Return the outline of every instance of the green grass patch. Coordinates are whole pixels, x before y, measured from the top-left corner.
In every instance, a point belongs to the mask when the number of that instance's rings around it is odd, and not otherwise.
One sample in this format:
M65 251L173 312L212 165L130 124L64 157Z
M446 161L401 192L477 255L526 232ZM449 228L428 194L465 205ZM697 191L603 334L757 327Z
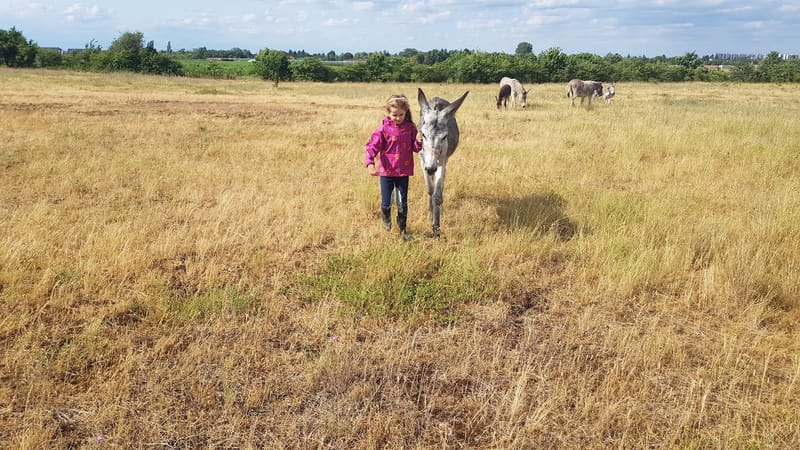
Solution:
M248 61L220 61L198 60L191 59L187 60L179 60L184 70L186 76L193 77L223 79L232 79L252 77L257 76L254 71L254 64Z
M391 248L369 248L357 254L329 256L314 274L301 279L298 287L303 299L313 302L325 298L334 298L344 303L347 312L358 312L373 315L411 319L431 318L442 321L451 321L456 318L458 307L469 302L480 301L496 292L498 284L491 272L472 252L433 255L429 250L408 246L400 246Z
M218 313L235 312L245 309L255 303L254 296L249 292L244 292L232 286L226 286L227 287L214 288L204 291L200 291L187 297L175 296L170 297L167 301L167 312L178 317L194 320L200 318L213 316Z

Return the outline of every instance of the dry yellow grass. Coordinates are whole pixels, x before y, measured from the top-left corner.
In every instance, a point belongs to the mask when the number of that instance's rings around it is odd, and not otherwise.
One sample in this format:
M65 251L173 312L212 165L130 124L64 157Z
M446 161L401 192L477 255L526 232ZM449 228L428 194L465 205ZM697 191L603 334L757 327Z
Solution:
M415 84L308 84L225 81L0 69L0 440L5 448L453 448L794 448L800 446L799 380L800 240L800 134L795 85L618 84L614 105L571 109L562 85L530 85L529 110L495 111L493 85L423 85L427 95L452 99L472 91L458 114L463 143L449 164L440 241L431 240L422 177L412 178L409 228L417 238L408 244L379 228L377 183L362 167L364 141L382 118L382 103L390 93L417 94Z

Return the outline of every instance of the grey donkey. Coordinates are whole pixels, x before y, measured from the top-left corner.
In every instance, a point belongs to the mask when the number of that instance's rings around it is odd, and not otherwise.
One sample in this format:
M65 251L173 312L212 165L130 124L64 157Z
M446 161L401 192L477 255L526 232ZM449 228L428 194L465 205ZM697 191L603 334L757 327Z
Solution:
M447 162L449 157L454 153L459 143L459 130L455 115L456 111L460 108L469 91L451 103L439 97L434 97L429 101L420 87L418 91L418 99L421 110L418 129L423 135L422 149L419 153L429 197L429 210L432 220L433 237L437 239L440 235L440 218Z

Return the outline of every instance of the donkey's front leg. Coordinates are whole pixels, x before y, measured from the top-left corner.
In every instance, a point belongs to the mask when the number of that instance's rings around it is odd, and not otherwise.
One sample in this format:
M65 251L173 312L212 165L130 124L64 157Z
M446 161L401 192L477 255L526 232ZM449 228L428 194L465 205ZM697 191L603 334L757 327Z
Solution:
M445 175L445 166L440 166L436 171L433 184L433 192L430 198L432 214L433 216L433 234L434 238L439 238L440 234L440 220L441 206L443 202L443 195Z
M433 175L428 175L430 174L425 173L424 177L428 195L429 203L428 201L429 211L429 218L433 218L433 202L434 186L435 184Z

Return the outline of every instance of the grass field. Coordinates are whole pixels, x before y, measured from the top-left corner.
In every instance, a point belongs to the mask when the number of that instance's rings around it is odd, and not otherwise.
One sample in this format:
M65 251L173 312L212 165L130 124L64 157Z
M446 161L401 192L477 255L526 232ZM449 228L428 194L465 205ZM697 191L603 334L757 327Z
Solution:
M421 85L427 95L451 99L471 91L458 115L463 141L448 166L440 240L432 240L422 176L411 179L409 229L416 237L408 243L380 228L378 184L363 168L363 144L383 117L382 102L393 92L416 98L417 84L279 84L253 80L216 80L0 69L0 436L1 449L81 448L572 449L582 448L783 449L800 447L800 195L800 109L794 85L619 83L614 104L571 109L563 85L531 85L528 110L496 111L494 85Z
M199 78L238 79L249 77L256 78L261 78L254 73L253 62L239 60L235 61L215 61L192 59L180 59L179 61L187 76Z

